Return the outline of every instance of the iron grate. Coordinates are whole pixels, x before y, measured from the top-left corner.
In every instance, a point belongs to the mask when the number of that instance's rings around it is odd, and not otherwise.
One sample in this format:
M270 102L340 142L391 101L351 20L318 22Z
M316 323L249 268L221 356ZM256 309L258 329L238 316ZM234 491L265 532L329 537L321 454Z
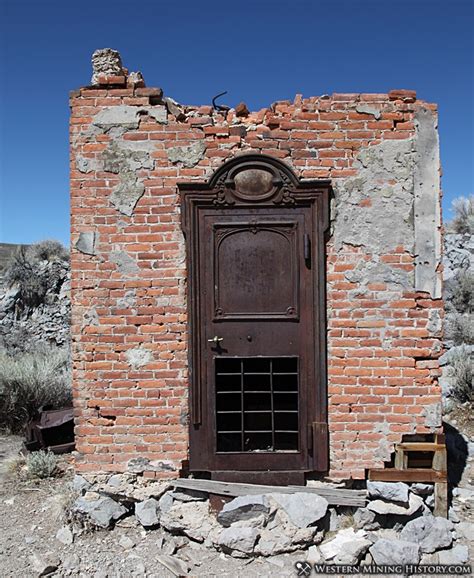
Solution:
M297 451L299 446L299 424L298 357L263 357L231 358L220 357L215 359L217 452L262 452Z

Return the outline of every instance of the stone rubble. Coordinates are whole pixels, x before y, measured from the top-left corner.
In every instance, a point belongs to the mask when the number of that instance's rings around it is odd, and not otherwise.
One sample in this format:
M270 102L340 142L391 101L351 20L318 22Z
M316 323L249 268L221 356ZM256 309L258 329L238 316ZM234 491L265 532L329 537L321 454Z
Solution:
M401 482L395 483L378 482L368 481L367 486L368 493L371 498L379 498L390 501L399 502L404 504L408 504L409 485Z
M429 515L409 521L402 530L400 534L402 539L411 542L418 543L422 552L427 553L431 553L442 548L446 548L450 546L453 540L452 534L453 526L452 522L443 518Z
M35 273L38 277L51 279L41 303L36 306L21 307L21 301L20 290L18 286L8 287L0 274L0 348L8 350L14 346L21 346L28 350L40 345L49 344L62 347L68 345L70 340L70 317L71 313L70 292L71 281L70 266L68 261L44 261L38 262Z
M395 540L379 539L369 550L374 560L375 564L381 565L400 564L418 564L420 560L420 549L419 545L412 542L408 542L400 540Z
M313 493L282 494L277 492L266 494L241 496L228 500L219 512L213 512L207 493L194 490L175 489L167 482L150 482L148 491L144 492L145 485L140 487L141 475L128 473L94 479L92 483L77 475L72 485L80 495L74 505L74 510L87 517L90 523L101 528L111 528L115 524L139 529L147 535L164 531L158 545L163 553L175 560L174 554L184 543L196 548L200 542L206 548L239 558L263 557L277 561L279 556L302 552L301 560L307 559L311 563L342 564L374 563L379 564L405 564L418 563L422 560L444 560L448 563L465 563L467 549L455 539L473 532L466 523L456 523L433 515L429 506L433 497L433 486L429 484L396 484L380 482L368 484L368 502L365 508L329 506L327 500ZM132 537L120 544L126 552L133 550L135 543ZM114 488L114 499L107 493L107 488ZM117 503L119 490L124 492Z
M339 531L334 539L324 543L319 548L321 553L324 558L325 562L332 562L336 564L348 564L350 565L357 564L361 557L373 543L367 537L367 532L360 530L355 532L353 528L348 528Z

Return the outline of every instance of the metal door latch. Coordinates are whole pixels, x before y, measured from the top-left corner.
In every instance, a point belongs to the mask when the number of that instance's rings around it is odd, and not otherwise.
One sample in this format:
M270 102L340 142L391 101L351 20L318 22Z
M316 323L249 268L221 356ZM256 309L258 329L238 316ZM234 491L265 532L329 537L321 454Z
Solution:
M207 340L208 342L212 342L217 345L219 343L224 340L223 339L223 338L216 335L212 338Z

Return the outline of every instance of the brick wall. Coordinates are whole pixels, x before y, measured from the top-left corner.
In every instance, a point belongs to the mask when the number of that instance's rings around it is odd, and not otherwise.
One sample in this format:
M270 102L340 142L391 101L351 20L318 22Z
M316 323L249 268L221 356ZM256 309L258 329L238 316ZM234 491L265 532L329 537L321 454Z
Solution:
M79 472L118 472L141 465L147 477L175 477L187 459L187 349L185 248L181 231L177 182L207 179L224 161L244 152L262 152L286 161L300 178L331 178L335 194L331 209L331 234L327 247L328 382L331 476L363 478L367 467L381 467L403 434L437 432L440 425L440 390L438 386L442 306L439 275L439 184L435 106L418 100L412 91L393 91L389 94L338 94L277 102L269 108L237 117L233 109L225 115L208 106L179 107L162 99L161 89L125 87L120 77L117 84L84 88L71 94L71 204L74 389Z

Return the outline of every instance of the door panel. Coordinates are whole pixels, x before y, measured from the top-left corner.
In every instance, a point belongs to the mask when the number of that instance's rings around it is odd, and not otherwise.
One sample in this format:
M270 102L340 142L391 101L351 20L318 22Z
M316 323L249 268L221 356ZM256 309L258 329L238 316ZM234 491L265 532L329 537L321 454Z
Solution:
M255 219L251 222L215 223L212 232L212 242L214 249L214 268L213 275L215 283L214 290L215 316L224 319L234 319L296 316L298 300L298 272L296 222L280 223Z
M222 480L227 470L232 479L236 472L297 471L323 470L327 469L327 414L325 372L324 288L324 233L328 224L329 182L299 182L285 165L265 155L246 155L223 164L208 184L198 186L194 183L180 185L183 201L183 223L187 244L189 317L191 325L190 345L191 415L190 438L190 470L216 472Z
M299 398L307 399L308 375L314 375L314 364L305 344L312 341L313 326L301 312L311 307L313 287L310 263L305 261L303 247L304 235L312 235L310 214L306 219L307 208L295 208L285 211L276 208L246 209L216 215L215 211L202 211L200 244L204 247L200 284L203 289L201 358L206 367L208 423L212 423L211 450L213 467L218 470L239 468L251 470L266 467L276 469L307 469L309 465L306 410ZM281 390L284 377L293 381L289 390ZM235 388L228 391L231 382Z

